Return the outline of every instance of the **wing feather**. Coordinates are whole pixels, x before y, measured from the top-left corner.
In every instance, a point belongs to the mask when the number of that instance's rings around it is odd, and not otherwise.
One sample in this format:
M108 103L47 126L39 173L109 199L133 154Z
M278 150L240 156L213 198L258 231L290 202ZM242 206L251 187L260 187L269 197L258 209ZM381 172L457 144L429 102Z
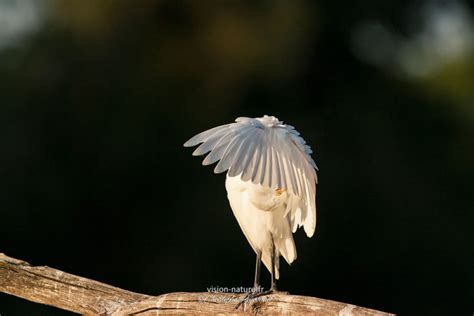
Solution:
M254 182L259 183L265 186L265 181L266 168L268 152L268 138L267 140L268 133L266 133L261 137L263 137L261 149L261 154L260 156L258 168L256 173Z
M281 168L276 147L275 146L275 136L273 136L272 139L273 143L272 144L272 162L274 167L273 170L274 171L273 176L272 187L270 188L283 188L283 183L281 177Z
M236 154L236 159L235 157L234 162L230 167L230 168L228 172L229 176L233 177L241 174L244 166L243 166L251 149L250 145L252 141L251 137L246 137L248 138L243 139L240 151Z
M293 167L296 162L297 157L293 157L293 147L290 142L290 144L285 144L286 150L285 149L286 154L284 156L284 161L286 169L288 179L289 183L290 181L291 187L289 190L293 192L294 194L299 195L299 193L296 182L296 178L295 174L293 170Z
M223 136L219 138L219 139L213 146L212 150L206 157L203 161L202 164L204 165L208 165L212 164L221 159L225 153L225 152L235 139L235 135L232 134L232 133L228 133ZM204 143L203 145L207 144L208 143Z
M265 139L265 133L261 133L259 141L260 146L259 147L259 153L256 153L256 158L254 167L252 171L251 180L253 183L257 183L261 184L261 176L264 175L262 171L264 162L265 148L266 144Z
M261 148L262 138L262 130L258 129L255 129L254 134L252 138L253 144L254 142L253 150L250 155L250 158L248 164L243 168L243 172L241 177L243 181L247 181L250 180L254 183L254 179L252 178L254 170L258 164L260 157L262 146Z
M247 138L250 133L252 133L251 129L245 128L247 129L238 130L236 134L234 135L232 140L229 143L219 162L216 166L214 170L215 173L220 173L225 171L229 169L234 162L243 142L243 139Z
M255 118L240 117L233 123L213 128L196 135L186 142L184 146L189 147L201 144L193 153L194 156L208 154L202 164L207 165L219 161L214 170L215 174L228 170L229 176L240 176L243 181L249 181L273 189L280 188L288 191L289 195L286 212L291 227L293 231L302 226L309 237L313 235L316 223L316 207L315 203L317 176L316 172L317 167L311 156L311 149L293 126L286 125L274 118L269 117ZM268 124L268 119L273 120Z
M208 140L211 136L215 135L219 132L227 129L229 124L219 126L208 130L198 134L193 137L187 141L184 145L186 147L193 147Z
M273 170L272 159L272 155L271 136L272 132L271 131L268 133L266 133L265 138L266 136L265 142L267 143L266 146L265 161L266 159L265 167L265 171L264 169L263 173L261 181L262 185L266 187L272 187L271 183L272 181Z
M239 155L239 158L233 166L231 166L231 171L234 167L235 169L236 175L238 175L243 174L250 164L253 157L254 149L256 145L252 138L249 138L246 143L246 148L242 151L242 155Z
M281 180L281 185L278 187L289 191L291 190L291 184L289 180L289 173L286 168L285 153L285 149L282 145L281 139L278 136L276 142L277 146L277 150L276 153L280 168Z
M193 152L193 156L197 156L205 154L210 151L214 149L217 144L221 139L223 137L228 133L227 129L223 129L216 131L216 133L212 135L211 135Z

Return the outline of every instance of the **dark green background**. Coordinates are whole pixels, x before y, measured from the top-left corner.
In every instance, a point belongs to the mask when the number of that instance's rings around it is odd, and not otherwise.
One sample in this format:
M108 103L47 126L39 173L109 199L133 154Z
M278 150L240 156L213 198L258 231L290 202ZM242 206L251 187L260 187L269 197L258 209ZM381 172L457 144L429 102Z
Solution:
M0 252L39 265L46 265L133 291L155 295L175 291L204 291L211 286L250 286L253 281L254 255L230 210L224 186L224 175L215 175L181 145L190 137L208 128L231 122L238 116L273 115L297 128L315 152L314 158L320 169L317 199L318 221L315 237L308 239L301 230L294 234L299 257L291 267L282 262L280 288L294 294L309 295L407 315L471 315L474 311L474 214L472 190L474 175L474 55L471 50L423 76L409 76L393 56L381 63L363 54L385 43L369 42L360 52L355 31L367 22L386 26L401 40L385 50L397 50L403 41L415 40L423 28L422 9L434 1L137 1L45 1L42 25L13 45L0 49ZM0 294L0 315L59 315L68 313ZM472 5L463 2L463 12L472 17ZM268 287L268 274L263 280Z

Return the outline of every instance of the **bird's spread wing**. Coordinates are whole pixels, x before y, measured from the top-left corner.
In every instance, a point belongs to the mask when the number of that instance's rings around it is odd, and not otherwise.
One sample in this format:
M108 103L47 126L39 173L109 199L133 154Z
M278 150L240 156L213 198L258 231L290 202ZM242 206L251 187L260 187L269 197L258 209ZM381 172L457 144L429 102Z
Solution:
M292 126L285 124L272 117L266 116L262 118L238 118L235 123L219 126L203 132L193 137L183 145L189 147L201 144L192 154L196 156L209 153L203 161L203 165L208 165L219 161L214 170L215 174L228 170L229 176L241 176L242 180L274 189L282 189L290 192L287 210L293 232L302 225L308 236L312 236L314 232L316 223L316 208L315 201L317 177L316 172L317 168L311 156L312 151L299 134Z

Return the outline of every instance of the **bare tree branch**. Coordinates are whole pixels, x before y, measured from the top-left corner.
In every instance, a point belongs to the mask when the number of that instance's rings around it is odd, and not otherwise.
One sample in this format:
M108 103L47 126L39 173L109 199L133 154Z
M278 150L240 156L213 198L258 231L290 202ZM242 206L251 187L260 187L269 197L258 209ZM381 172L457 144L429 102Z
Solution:
M23 261L8 257L0 252L0 291L31 301L82 314L123 315L154 315L162 313L170 314L195 313L279 313L310 313L316 315L393 315L387 313L338 302L311 297L279 294L262 296L241 305L239 309L234 308L243 298L245 294L213 293L172 293L155 296L135 293L92 280L70 274L45 266L33 266Z

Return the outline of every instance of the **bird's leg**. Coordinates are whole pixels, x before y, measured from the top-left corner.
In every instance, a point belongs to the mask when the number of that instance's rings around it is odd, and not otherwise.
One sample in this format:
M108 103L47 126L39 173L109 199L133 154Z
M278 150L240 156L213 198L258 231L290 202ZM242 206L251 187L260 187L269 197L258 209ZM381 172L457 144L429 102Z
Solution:
M274 294L288 294L288 292L284 292L280 291L277 290L276 281L276 271L277 267L279 264L278 259L279 261L279 256L276 249L273 237L272 235L271 256L271 266L272 264L271 271L271 285L269 290L259 293L259 296L263 295Z
M272 239L271 258L271 263L272 267L271 272L271 283L270 292L275 292L277 291L276 286L276 249L273 237L273 235L271 241Z
M254 286L253 291L255 292L259 291L260 285L259 286L260 276L261 261L261 257L262 253L261 250L257 250L256 257L256 264L255 271Z
M260 275L261 259L262 251L257 249L256 254L256 265L255 269L254 286L252 290L246 294L244 298L235 306L235 309L238 309L242 304L251 299L257 297L260 292L260 284L259 286Z

